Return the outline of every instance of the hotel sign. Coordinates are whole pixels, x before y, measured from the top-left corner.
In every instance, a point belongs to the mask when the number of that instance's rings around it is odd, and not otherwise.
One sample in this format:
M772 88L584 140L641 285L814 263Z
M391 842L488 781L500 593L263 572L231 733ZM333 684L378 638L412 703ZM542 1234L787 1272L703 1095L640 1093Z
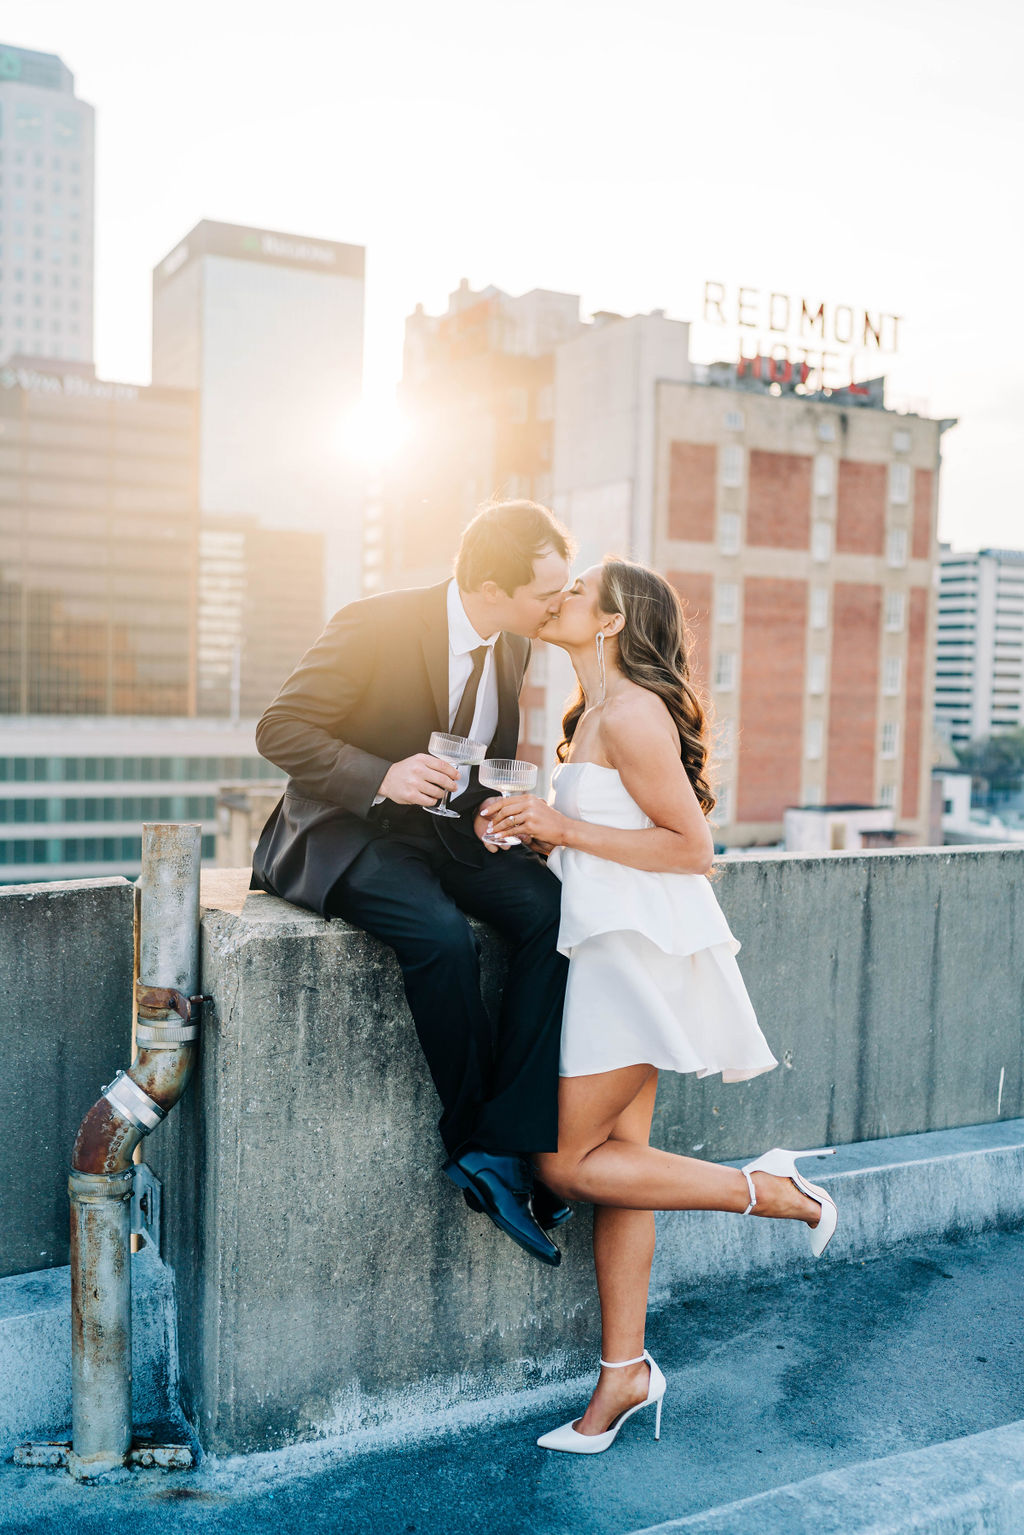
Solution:
M702 316L706 323L738 331L737 367L740 374L748 368L758 372L774 363L774 372L788 380L794 377L809 390L847 388L855 382L857 373L873 367L865 355L894 354L898 351L901 315L743 286L730 288L724 283L705 281Z

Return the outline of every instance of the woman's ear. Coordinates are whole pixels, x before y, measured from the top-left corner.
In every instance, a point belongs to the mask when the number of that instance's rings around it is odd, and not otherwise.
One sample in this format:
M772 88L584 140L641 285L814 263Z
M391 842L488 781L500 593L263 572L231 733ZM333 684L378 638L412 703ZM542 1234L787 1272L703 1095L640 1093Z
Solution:
M624 628L625 622L624 614L615 614L603 627L603 631L608 638L618 634Z

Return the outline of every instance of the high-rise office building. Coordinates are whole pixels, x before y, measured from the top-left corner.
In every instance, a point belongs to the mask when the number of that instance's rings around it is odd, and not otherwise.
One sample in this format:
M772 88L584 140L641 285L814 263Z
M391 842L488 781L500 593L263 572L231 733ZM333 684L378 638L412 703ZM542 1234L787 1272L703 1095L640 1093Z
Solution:
M259 718L322 628L323 577L325 540L322 534L263 528L252 519L206 518L200 532L197 706L198 714L232 719Z
M0 362L16 354L92 362L93 347L94 108L75 96L73 75L58 56L0 44L0 170L3 190L0 204Z
M18 362L0 366L0 715L186 715L194 712L197 541L198 537L196 400L191 392L100 381L85 365Z
M321 533L327 540L326 605L332 608L361 594L362 509L359 479L342 451L346 429L361 397L364 284L363 247L203 220L155 268L153 280L153 383L196 390L199 398L200 444L199 498L203 519L252 518L262 527Z
M996 549L960 553L945 545L940 552L940 577L935 655L935 719L937 732L956 748L978 738L1024 728L1024 551Z

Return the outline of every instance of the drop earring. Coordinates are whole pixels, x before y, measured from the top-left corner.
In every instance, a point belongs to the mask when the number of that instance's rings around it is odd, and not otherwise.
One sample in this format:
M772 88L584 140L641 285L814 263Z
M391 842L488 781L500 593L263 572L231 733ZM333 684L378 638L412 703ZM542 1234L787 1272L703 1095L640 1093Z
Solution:
M603 632L599 631L596 636L596 644L600 684L600 702L604 702L606 695L606 675L604 655L604 645L605 637Z

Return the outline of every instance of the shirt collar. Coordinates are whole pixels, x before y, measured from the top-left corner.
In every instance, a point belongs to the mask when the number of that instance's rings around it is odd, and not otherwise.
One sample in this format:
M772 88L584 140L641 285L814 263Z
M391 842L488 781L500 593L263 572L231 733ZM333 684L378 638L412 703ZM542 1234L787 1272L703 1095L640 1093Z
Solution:
M456 656L466 654L482 645L493 647L500 635L500 630L485 638L481 637L467 615L461 597L456 579L452 578L448 586L447 603L449 642L450 652Z

